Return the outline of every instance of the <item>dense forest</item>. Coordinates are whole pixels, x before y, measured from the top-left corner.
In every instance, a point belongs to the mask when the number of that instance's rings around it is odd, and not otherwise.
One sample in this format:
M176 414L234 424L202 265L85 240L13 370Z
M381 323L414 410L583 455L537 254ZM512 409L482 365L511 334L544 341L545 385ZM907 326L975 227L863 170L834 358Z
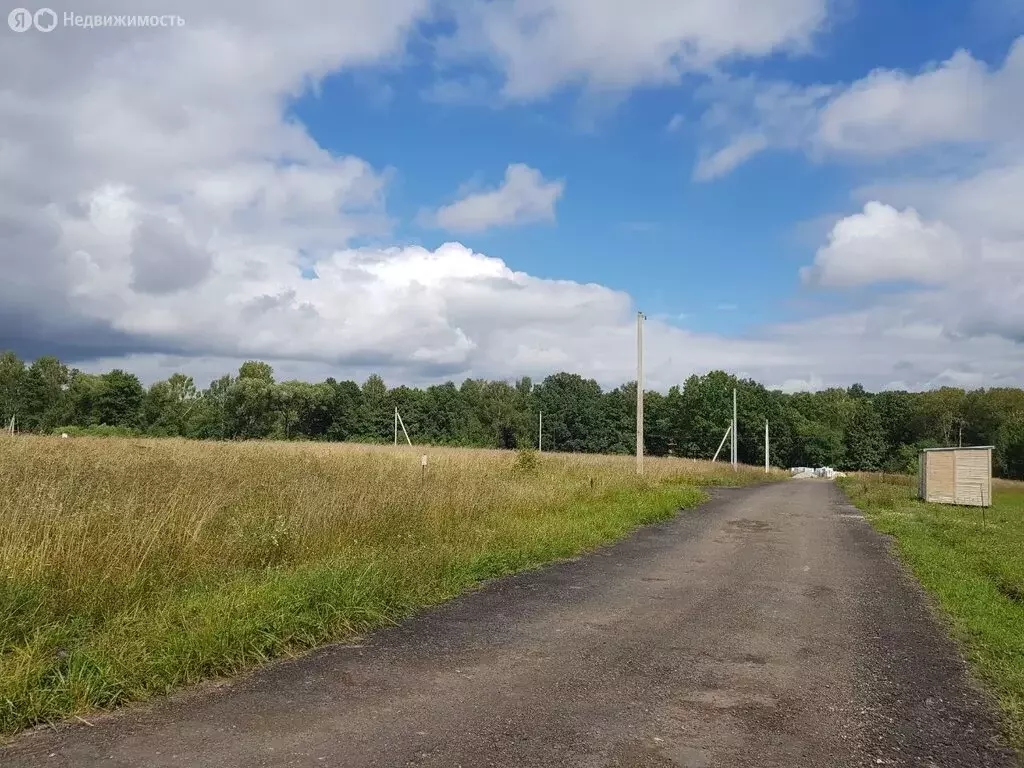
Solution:
M352 381L276 381L271 366L258 360L244 363L236 375L225 375L200 391L189 376L178 374L145 388L136 376L121 369L94 375L70 368L53 357L41 357L29 364L9 351L0 356L0 418L21 432L76 431L215 439L293 439L380 442L393 440L393 412L397 406L413 442L499 448L536 447L539 413L543 413L543 448L551 451L630 453L635 450L635 382L605 392L595 381L560 372L535 383L526 377L513 382L470 379L423 388L390 387L376 374L361 385ZM896 391L869 393L860 385L808 393L787 394L717 371L690 378L667 393L645 392L646 452L711 459L731 419L732 388L738 388L739 458L743 463L762 464L764 420L771 422L772 463L782 467L827 465L846 470L914 471L918 448L955 445L994 445L997 475L1024 479L1024 390L1007 388L967 391L950 387L919 393Z

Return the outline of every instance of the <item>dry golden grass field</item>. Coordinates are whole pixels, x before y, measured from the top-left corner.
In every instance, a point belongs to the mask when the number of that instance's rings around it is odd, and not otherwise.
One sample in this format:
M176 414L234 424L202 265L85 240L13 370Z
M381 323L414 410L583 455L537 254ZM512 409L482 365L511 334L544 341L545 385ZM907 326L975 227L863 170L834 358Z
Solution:
M742 484L765 480L762 470L678 459L646 459L644 478L636 477L633 458L449 449L307 443L213 443L179 440L27 437L0 438L0 734L161 693L398 620L418 608L449 599L481 580L578 554L703 500L702 486ZM419 457L429 455L425 472Z

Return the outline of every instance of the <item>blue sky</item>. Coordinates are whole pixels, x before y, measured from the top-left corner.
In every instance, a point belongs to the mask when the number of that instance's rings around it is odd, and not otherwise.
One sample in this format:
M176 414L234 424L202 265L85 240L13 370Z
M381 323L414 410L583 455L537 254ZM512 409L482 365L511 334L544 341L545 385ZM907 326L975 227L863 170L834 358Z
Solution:
M646 312L684 319L686 326L703 331L743 334L771 322L805 316L825 300L801 289L798 267L811 261L819 244L808 236L821 228L814 220L850 210L852 190L878 169L813 161L793 151L761 155L726 177L703 183L692 179L700 138L702 77L613 95L595 118L584 89L572 86L534 104L502 104L490 98L458 104L438 104L425 95L434 78L429 66L414 59L392 73L344 73L332 76L293 106L293 112L322 146L397 171L388 204L396 225L386 240L420 243L432 249L453 238L450 233L417 224L417 211L449 203L466 180L497 187L508 162L522 162L568 183L555 221L459 237L460 242L488 254L500 256L511 268L539 276L599 283L629 292ZM844 4L833 25L816 36L814 52L802 57L777 56L732 68L738 74L785 80L804 85L855 81L878 67L917 71L963 47L992 66L1002 61L1016 36L1005 7L950 0ZM667 128L677 114L685 121L674 131ZM484 77L497 78L495 71L483 68Z
M1017 0L898 1L820 0L349 0L331 5L184 1L181 30L12 31L0 47L0 137L9 149L0 160L9 187L0 196L0 248L17 278L0 291L1 342L29 357L56 347L82 368L128 367L150 381L184 369L202 382L252 356L271 361L283 376L360 378L377 369L392 383L578 371L612 386L632 376L632 314L648 313L651 386L663 389L693 373L721 367L790 390L863 382L877 388L1024 383L1024 232L1010 200L1024 198L1024 5ZM61 309L40 314L40 295Z

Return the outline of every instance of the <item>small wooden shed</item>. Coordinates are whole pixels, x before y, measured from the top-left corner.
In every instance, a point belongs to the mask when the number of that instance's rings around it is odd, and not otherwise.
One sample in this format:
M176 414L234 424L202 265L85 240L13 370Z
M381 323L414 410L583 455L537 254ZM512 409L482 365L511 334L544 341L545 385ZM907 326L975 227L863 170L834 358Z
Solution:
M992 446L979 446L976 447L922 449L919 458L919 497L925 501L937 503L987 507L991 505L992 493Z

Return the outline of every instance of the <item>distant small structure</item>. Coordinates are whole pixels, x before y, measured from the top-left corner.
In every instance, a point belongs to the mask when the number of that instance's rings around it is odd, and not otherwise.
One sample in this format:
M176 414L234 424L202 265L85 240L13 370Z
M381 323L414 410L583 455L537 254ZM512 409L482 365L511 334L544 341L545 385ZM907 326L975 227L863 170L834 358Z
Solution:
M919 455L919 498L929 502L944 504L986 507L991 506L992 492L992 446L923 449Z
M846 477L846 473L837 471L830 467L820 467L816 468L804 467L795 467L790 469L792 477L800 479L807 478L819 478L832 479Z

